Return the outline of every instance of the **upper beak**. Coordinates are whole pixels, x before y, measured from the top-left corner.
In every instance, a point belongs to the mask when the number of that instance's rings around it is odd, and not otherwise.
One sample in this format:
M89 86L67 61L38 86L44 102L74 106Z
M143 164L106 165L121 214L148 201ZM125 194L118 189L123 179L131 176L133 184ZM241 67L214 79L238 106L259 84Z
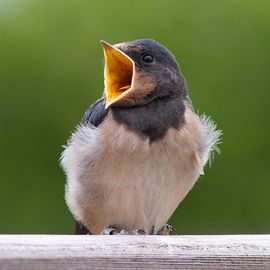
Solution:
M131 90L133 83L133 79L135 71L135 63L130 57L120 50L112 45L104 41L100 41L103 47L105 60L105 71L104 69L105 84L106 104L106 108L110 106L111 104L116 102L123 98Z

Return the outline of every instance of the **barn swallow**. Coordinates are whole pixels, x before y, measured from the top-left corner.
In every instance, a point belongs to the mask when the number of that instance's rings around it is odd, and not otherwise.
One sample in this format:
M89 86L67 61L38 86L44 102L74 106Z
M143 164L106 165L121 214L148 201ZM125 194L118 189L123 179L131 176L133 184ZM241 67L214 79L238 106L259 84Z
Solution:
M168 234L171 229L167 222L177 207L191 189L201 174L206 163L217 146L221 133L209 117L196 115L188 93L187 86L176 59L168 49L150 38L112 45L102 40L105 61L104 80L105 88L102 98L93 103L86 112L81 122L69 140L61 158L61 164L67 177L66 192L65 196L67 204L77 223L76 234Z

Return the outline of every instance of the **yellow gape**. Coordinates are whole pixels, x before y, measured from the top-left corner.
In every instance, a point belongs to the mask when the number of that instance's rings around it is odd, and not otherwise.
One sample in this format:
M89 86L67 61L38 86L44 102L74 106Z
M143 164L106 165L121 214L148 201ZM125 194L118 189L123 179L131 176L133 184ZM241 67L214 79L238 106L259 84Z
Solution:
M131 88L132 80L134 69L134 63L132 59L124 53L115 47L107 43L108 42L101 41L104 50L105 64L105 69L104 73L105 81L106 105L106 107L118 100L122 97L123 93Z

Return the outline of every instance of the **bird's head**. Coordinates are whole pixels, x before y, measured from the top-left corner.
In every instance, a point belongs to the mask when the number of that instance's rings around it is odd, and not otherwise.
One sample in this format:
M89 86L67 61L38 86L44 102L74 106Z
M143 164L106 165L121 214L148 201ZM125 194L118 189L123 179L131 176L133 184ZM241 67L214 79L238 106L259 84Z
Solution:
M143 105L155 99L165 97L183 97L187 96L187 90L184 78L181 73L177 62L171 52L165 47L151 39L143 39L139 40L112 45L104 41L101 41L104 51L105 61L105 85L106 107L113 106L122 107L129 107L139 105Z

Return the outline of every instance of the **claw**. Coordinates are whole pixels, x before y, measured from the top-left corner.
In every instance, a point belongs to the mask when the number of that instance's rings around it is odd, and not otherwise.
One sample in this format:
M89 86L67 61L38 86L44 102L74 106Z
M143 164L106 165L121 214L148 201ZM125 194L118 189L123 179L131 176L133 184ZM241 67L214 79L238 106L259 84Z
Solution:
M119 234L119 233L116 229L112 227L107 227L109 228L104 229L101 234L104 235L112 235Z
M157 235L170 235L171 232L175 233L173 234L177 234L177 233L176 229L172 226L168 224L165 224L161 229L161 230L157 232Z

